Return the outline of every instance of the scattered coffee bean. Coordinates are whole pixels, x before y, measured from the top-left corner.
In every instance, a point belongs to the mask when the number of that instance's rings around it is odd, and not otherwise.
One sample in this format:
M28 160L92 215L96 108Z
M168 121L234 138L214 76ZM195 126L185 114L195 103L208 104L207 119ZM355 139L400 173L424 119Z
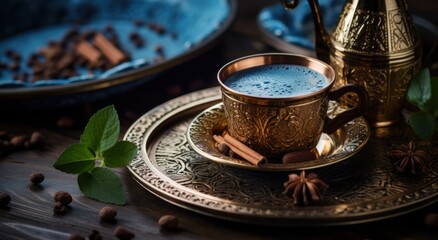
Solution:
M18 53L11 49L6 49L5 52L5 54L8 58L19 61L21 58L21 57Z
M156 52L160 55L163 55L164 53L164 51L162 45L158 44L157 45L156 44L154 48L155 52Z
M27 142L29 143L28 146L30 148L43 148L45 144L45 138L40 132L36 131L34 132L33 132L31 136L29 141Z
M113 232L116 237L122 240L129 240L135 237L135 234L130 230L126 228L121 226L117 226L114 230L114 232Z
M132 33L131 33L129 37L131 41L136 47L143 47L144 45L144 40L138 33L134 32Z
M107 222L112 222L114 221L117 214L117 210L114 208L110 206L106 206L102 208L101 208L99 212L99 216L100 220Z
M68 117L60 117L57 121L57 126L60 128L70 128L74 126L75 124L74 120L72 118Z
M163 35L166 31L164 27L160 24L154 22L150 22L149 24L148 22L148 28L153 31L161 35L162 33Z
M20 66L19 62L15 61L14 61L10 63L8 67L9 70L14 71L15 71L15 72L20 70Z
M30 176L29 180L30 178L30 181L34 184L39 184L43 182L44 180L44 175L40 173L32 173Z
M60 41L60 45L63 49L67 49L69 45L73 43L76 38L79 37L79 33L78 29L74 28L71 28L65 33L63 37Z
M82 34L83 38L87 40L91 40L96 34L97 32L94 30L90 30L88 31L87 31Z
M315 154L311 152L307 151L297 151L295 152L291 152L286 154L282 157L282 161L284 164L291 163L307 161L314 160L317 158Z
M17 80L22 82L27 81L28 77L28 74L26 72L22 72L22 73L18 75L18 79Z
M229 155L228 154L230 150L229 146L225 144L222 144L218 142L217 143L216 141L215 146L218 150L221 153L225 155Z
M59 202L56 202L54 207L53 211L55 215L64 215L66 212L66 206Z
M102 240L102 238L99 232L98 231L93 229L91 234L90 234L88 239L91 240Z
M69 54L64 54L57 63L56 66L58 72L63 72L61 71L69 70L74 71L70 69L73 67L73 66L77 57L78 56L73 53L67 53Z
M179 220L176 216L170 215L164 215L159 219L158 223L160 227L166 230L170 230L172 231L177 229L178 228Z
M140 19L135 19L134 21L134 25L138 27L140 27L144 25L144 21Z
M433 227L438 227L438 213L430 213L428 214L427 214L424 221L426 226Z
M34 74L43 74L43 73L45 69L44 65L42 64L38 64L36 62L32 68L33 75Z
M67 192L60 191L60 192L55 193L54 198L55 202L59 202L63 205L65 206L69 205L72 201L72 196Z
M20 149L25 147L26 140L27 142L28 140L28 136L24 135L15 135L17 136L13 136L10 140L10 142L15 148Z
M114 33L115 31L113 26L111 25L107 25L106 27L105 25L104 31L110 33Z
M0 192L0 208L6 208L10 202L11 201L11 197L6 193L4 192Z
M78 234L71 234L69 238L67 239L70 240L84 240L86 239L82 236Z
M39 55L35 53L34 53L30 55L27 61L27 65L31 67L33 67L36 63L37 65L38 61Z

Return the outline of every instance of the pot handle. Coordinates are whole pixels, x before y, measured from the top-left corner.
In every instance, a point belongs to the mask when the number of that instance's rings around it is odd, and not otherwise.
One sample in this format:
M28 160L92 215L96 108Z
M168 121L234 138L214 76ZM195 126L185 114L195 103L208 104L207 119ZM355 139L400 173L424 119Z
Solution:
M335 118L331 119L328 117L326 118L323 131L328 134L335 132L336 130L352 120L365 114L368 106L369 99L368 92L362 86L355 84L348 84L335 89L330 91L328 98L330 100L335 100L346 94L351 92L356 94L359 100L357 106L354 107L337 115Z

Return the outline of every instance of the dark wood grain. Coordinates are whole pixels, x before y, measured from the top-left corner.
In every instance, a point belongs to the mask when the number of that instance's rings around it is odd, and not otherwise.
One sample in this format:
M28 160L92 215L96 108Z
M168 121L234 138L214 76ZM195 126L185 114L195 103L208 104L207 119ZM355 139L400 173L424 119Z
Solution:
M9 111L0 113L0 129L16 133L30 133L37 130L45 135L47 142L44 150L24 150L0 157L0 191L8 193L13 198L8 208L0 210L0 239L67 239L71 233L78 233L86 237L94 229L99 231L104 239L115 239L113 232L114 228L119 225L129 228L136 234L137 239L304 239L435 239L438 235L438 229L425 226L423 222L426 214L432 212L438 212L438 205L436 204L406 215L371 223L337 227L275 227L257 226L222 220L200 214L172 205L150 193L134 181L126 169L118 169L117 172L122 178L126 188L128 203L124 206L114 206L118 211L116 223L99 222L98 212L105 204L85 197L80 193L76 180L76 176L55 170L52 166L61 152L71 144L77 143L86 121L95 111L109 104L115 105L121 119L122 133L141 115L159 104L185 93L216 85L216 72L223 64L237 57L262 52L275 51L259 41L256 34L248 34L248 29L256 29L253 25L254 21L240 18L232 30L222 40L220 44L197 59L175 68L158 78L126 94L118 95L96 102L60 109L50 109L37 112L25 111ZM54 202L53 197L56 191L66 191L73 195L73 201L64 216L55 216L53 212ZM175 214L180 220L180 227L178 231L172 232L160 230L157 221L164 214ZM57 119L63 116L72 117L76 122L75 128L63 129L56 126ZM36 172L45 174L45 181L39 185L30 184L29 175Z

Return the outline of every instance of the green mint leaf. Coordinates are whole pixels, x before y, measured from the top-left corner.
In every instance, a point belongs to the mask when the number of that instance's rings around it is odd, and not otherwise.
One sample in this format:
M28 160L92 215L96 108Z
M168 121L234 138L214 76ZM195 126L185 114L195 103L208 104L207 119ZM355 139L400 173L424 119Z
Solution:
M421 109L422 111L426 111L427 109L427 104L431 97L431 88L430 75L429 70L426 68L420 71L412 80L409 86L407 94L407 98L408 102L415 105Z
M93 150L98 153L100 153L110 148L117 142L120 130L120 125L117 113L113 105L110 105L100 110L91 117L80 139L80 143L84 144L88 146Z
M128 165L136 155L137 151L137 146L134 144L128 141L118 141L114 146L107 150L103 152L103 156L105 165L108 167L115 168L120 167L124 167Z
M409 119L409 123L412 128L417 135L421 138L424 139L428 139L433 135L435 126L435 121L434 117L431 113L425 112L416 112L411 115Z
M53 167L64 172L77 174L85 172L91 170L95 165L96 156L93 151L83 144L75 144L70 146L59 156L58 160L54 163Z
M438 117L438 77L432 77L431 79L430 77L431 91L431 96L429 106L429 112L435 113L435 117Z
M126 200L125 199L124 187L122 182L118 175L112 172L110 169L106 168L96 167L89 172L85 172L80 174L77 179L79 187L82 193L86 196L97 200L102 202L120 205L124 205Z

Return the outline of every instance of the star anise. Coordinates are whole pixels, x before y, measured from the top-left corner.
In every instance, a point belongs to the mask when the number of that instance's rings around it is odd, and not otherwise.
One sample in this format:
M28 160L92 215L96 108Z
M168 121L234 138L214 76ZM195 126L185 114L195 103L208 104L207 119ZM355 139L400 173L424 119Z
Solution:
M307 205L312 202L319 202L322 198L322 194L327 190L329 186L321 180L319 179L317 174L313 173L308 174L307 177L305 171L302 171L299 176L296 174L290 174L288 181L284 183L285 190L283 193L293 197L293 201L294 205L298 205L302 204Z
M414 142L412 141L407 144L401 144L393 147L393 148L389 153L390 157L395 160L395 165L398 172L403 173L410 173L414 175L423 172L426 166L427 155L425 151L416 149Z

